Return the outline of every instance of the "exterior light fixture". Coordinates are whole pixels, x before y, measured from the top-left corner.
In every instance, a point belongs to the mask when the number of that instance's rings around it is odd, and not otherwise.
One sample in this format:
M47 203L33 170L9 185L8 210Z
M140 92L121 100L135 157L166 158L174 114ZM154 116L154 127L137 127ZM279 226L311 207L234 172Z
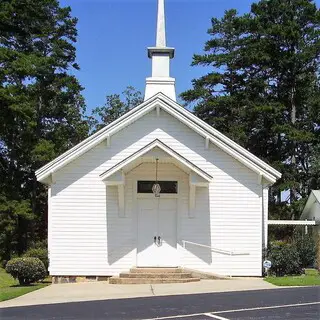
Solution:
M159 183L158 182L158 163L159 159L157 157L156 162L156 177L155 182L152 187L152 191L155 196L156 197L160 197L161 188Z

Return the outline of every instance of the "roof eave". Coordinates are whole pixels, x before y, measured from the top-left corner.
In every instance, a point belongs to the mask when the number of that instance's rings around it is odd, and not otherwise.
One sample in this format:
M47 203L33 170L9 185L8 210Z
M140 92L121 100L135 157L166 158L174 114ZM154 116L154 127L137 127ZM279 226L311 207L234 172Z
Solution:
M210 136L214 143L231 149L232 156L238 154L241 161L250 163L257 168L256 172L263 175L269 182L274 183L277 179L281 178L281 173L274 169L270 166L213 128L187 110L165 95L161 93L157 93L157 94L131 110L112 123L91 136L38 170L36 172L37 181L43 182L50 174L55 172L91 148L104 140L110 134L114 131L116 132L151 110L156 107L158 99L163 103L162 107L168 112L179 119L199 133L204 136ZM172 107L173 111L171 111L167 104ZM143 108L149 104L148 108Z
M189 111L183 108L176 102L165 95L159 92L159 98L166 102L171 104L174 108L178 112L182 113L192 121L197 123L204 130L210 132L213 136L221 141L230 145L241 154L251 159L259 165L265 167L267 171L269 171L272 175L278 179L280 179L282 175L281 173L253 154L226 136L221 133L217 130L202 120L197 117Z
M180 155L168 146L158 139L155 139L150 143L143 147L139 150L122 161L106 171L100 175L101 180L105 180L112 175L122 169L129 164L137 159L137 158L142 156L149 151L156 147L160 148L162 150L181 163L209 182L211 182L213 178L212 176L204 171L200 168L195 165L191 162Z
M134 108L111 123L90 136L62 154L34 172L39 182L42 178L41 177L45 171L46 177L50 172L49 168L60 162L62 160L81 148L89 144L94 140L99 138L102 135L114 127L120 122L134 114L146 105L150 103L154 100L158 97L155 95Z

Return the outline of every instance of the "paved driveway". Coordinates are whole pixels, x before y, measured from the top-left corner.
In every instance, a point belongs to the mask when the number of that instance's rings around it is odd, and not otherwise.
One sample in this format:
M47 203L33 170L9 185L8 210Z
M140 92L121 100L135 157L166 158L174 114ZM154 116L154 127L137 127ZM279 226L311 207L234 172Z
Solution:
M293 288L215 293L154 297L109 300L30 306L6 308L0 309L0 320L9 320L30 319L34 320L55 319L69 320L74 319L85 320L89 319L118 320L149 320L153 319L172 320L208 320L212 319L225 320L269 320L273 319L308 320L318 320L320 316L320 287L306 287L302 288Z

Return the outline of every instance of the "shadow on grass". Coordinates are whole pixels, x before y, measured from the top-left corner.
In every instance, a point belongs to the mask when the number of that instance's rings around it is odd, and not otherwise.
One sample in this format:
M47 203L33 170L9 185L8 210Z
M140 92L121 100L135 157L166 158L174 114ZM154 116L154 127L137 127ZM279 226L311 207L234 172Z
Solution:
M45 280L44 281L28 284L22 284L24 285L18 284L9 286L9 287L14 288L26 288L35 287L41 285L47 285L52 283L51 281Z
M29 287L27 288L32 287L33 287L38 285L42 283L42 282L40 283L25 284L23 285L18 284L14 285L11 285L10 288L22 288Z

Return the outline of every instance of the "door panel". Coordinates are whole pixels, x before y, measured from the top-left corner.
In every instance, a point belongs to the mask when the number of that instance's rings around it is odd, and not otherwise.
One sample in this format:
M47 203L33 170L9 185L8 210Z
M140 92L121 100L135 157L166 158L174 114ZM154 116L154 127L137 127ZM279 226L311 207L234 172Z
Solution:
M178 266L177 249L176 223L177 203L177 199L155 198L148 199L138 199L138 229L137 266L164 266ZM154 243L154 237L158 238L157 239L156 243ZM159 236L162 238L158 241Z
M153 240L155 235L157 237L157 212L154 203L153 199L140 199L138 202L138 249L137 266L157 266L157 261L153 258L156 254L156 245Z
M177 229L176 225L177 199L160 199L159 205L158 216L158 234L161 238L161 244L158 249L158 264L162 266L178 266L177 251L177 238L176 233Z

